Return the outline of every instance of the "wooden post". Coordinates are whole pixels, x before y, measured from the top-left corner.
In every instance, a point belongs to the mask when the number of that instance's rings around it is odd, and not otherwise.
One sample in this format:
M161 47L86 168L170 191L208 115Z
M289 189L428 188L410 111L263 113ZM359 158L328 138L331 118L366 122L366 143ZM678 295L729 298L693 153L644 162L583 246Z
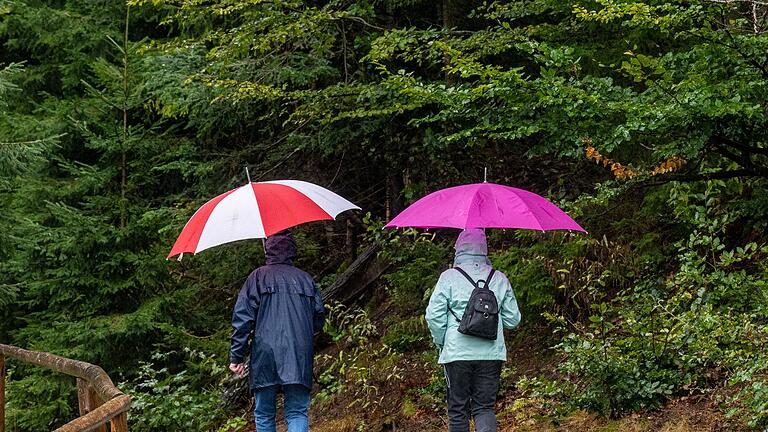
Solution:
M115 417L110 420L111 432L128 432L127 415L128 413L124 412L119 414Z
M5 383L6 379L5 360L5 356L0 353L0 432L5 432Z
M97 408L103 403L91 385L86 381L78 377L77 382L78 403L79 405L80 417ZM106 424L104 424L92 430L96 432L107 432Z
M90 399L93 404L92 409L96 409L104 403L93 387L89 385L88 387L90 395ZM95 432L108 432L108 427L106 423L105 423L92 430Z
M77 390L79 410L79 415L82 416L89 412L92 408L89 398L88 385L86 381L78 377L76 381L77 385Z

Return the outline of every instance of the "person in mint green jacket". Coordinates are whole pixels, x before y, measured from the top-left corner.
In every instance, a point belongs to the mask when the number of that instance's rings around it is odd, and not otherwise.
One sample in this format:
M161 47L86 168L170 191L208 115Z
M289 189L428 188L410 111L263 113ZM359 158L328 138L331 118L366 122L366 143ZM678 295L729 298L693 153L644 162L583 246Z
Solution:
M438 363L444 366L448 390L448 404L449 432L468 432L470 415L474 420L476 432L496 432L495 402L502 366L506 359L506 349L502 328L512 329L519 324L521 317L513 290L506 276L501 272L494 273L488 286L496 297L499 308L498 334L495 341L459 333L457 319L450 313L449 308L460 318L475 287L456 268L450 268L442 273L435 287L426 310L426 320L433 339L440 351ZM487 256L487 245L485 233L480 229L467 229L460 234L455 245L454 267L459 267L475 281L485 281L493 269Z

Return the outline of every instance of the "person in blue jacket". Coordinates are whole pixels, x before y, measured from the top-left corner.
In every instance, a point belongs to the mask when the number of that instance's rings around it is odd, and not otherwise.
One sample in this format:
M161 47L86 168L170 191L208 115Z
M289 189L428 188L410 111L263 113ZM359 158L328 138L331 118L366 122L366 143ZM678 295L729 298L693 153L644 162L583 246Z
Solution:
M290 232L283 231L267 238L265 243L266 265L258 268L250 274L240 292L235 305L232 320L233 332L231 337L230 370L243 377L250 344L250 386L255 398L254 416L257 432L276 432L276 396L281 390L284 395L284 414L288 432L305 432L309 430L308 414L313 373L313 335L322 329L325 313L322 298L311 276L305 272L293 266L292 262L296 255L296 244Z
M474 287L457 269L451 268L442 273L430 298L425 317L434 342L440 351L438 363L443 365L448 389L447 407L449 432L469 432L469 417L474 419L476 432L496 432L497 425L494 407L502 368L507 356L503 328L511 329L519 324L521 317L514 292L505 274L497 271L492 276L488 287L495 295L499 308L499 319L496 341L458 333L459 324L450 311L455 311L458 317L462 316ZM475 282L487 279L492 268L487 255L486 233L480 229L465 229L459 236L455 245L454 267L461 267Z

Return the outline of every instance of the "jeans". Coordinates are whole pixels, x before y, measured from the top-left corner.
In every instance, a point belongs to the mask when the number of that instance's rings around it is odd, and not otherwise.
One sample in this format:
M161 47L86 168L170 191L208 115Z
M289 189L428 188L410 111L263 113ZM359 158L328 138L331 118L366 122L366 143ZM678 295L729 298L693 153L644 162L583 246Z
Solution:
M308 423L308 413L310 401L310 391L302 385L296 384L279 386L277 385L254 390L255 402L254 414L256 426L256 432L276 432L276 405L277 393L281 387L284 394L284 415L288 432L308 432L309 428Z
M503 361L479 360L477 361L455 361L444 365L448 391L447 403L448 407L449 432L469 432L469 424L470 414L475 421L475 432L495 432L497 428L495 412L495 404Z

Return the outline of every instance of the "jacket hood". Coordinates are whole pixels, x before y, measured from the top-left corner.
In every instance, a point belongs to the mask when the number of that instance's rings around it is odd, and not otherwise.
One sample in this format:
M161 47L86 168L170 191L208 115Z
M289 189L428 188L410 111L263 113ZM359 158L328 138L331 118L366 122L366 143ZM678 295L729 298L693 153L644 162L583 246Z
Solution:
M454 266L460 266L466 270L474 269L479 270L490 271L490 262L487 256L488 252L487 247L486 235L482 229L472 228L474 229L466 229L460 233L455 244L455 253Z
M292 265L292 261L296 256L297 250L296 243L290 231L289 230L285 230L268 237L265 242L266 263L267 265L276 264L285 264Z

